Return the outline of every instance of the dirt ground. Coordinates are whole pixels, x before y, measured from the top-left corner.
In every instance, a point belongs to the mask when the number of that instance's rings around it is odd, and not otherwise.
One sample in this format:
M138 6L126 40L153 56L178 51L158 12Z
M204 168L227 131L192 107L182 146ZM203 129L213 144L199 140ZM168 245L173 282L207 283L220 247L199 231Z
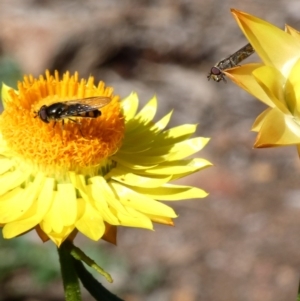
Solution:
M123 227L118 233L118 247L102 242L98 242L98 248L106 250L114 260L124 262L111 271L115 280L114 284L106 286L127 301L281 301L296 300L299 278L300 248L300 162L295 148L252 149L256 134L250 132L252 123L265 106L231 83L207 81L207 73L216 62L247 43L230 13L230 8L240 9L269 21L282 28L285 23L300 30L300 2L296 0L274 0L270 2L259 0L209 0L180 0L158 1L152 0L94 1L0 0L0 51L2 59L9 57L18 63L23 73L42 74L45 69L78 71L83 78L91 74L115 88L115 92L125 98L134 89L139 95L142 104L156 93L159 101L158 118L174 109L172 126L184 123L199 123L197 135L211 138L210 144L199 154L212 162L214 166L185 179L184 183L201 187L210 193L206 199L177 202L173 206L179 215L175 222L175 227L156 226L154 232ZM15 277L10 277L11 281L1 286L0 300L64 300L60 281L51 283L42 290L37 290L31 282L16 295L13 291ZM78 237L77 246L88 244L86 239ZM251 59L255 61L259 58L254 54ZM85 300L93 300L85 294ZM26 279L26 272L20 279Z

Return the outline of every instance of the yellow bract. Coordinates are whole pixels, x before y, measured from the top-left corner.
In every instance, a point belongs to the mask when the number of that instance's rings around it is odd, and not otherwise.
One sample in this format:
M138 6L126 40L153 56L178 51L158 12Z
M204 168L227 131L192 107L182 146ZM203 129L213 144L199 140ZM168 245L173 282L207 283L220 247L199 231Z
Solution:
M225 74L238 85L249 93L256 97L269 106L256 120L251 130L259 132L255 143L255 147L268 147L300 144L300 82L299 78L300 64L300 37L299 32L286 25L286 32L269 23L256 17L240 11L231 10L241 29L261 59L263 63L250 64L226 70Z

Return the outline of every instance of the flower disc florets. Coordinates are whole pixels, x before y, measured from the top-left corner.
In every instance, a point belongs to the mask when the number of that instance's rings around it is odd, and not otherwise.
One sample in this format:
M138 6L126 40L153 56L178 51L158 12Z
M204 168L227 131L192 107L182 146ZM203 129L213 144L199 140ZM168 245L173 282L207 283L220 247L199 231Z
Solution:
M113 88L105 87L103 81L95 88L93 76L86 80L78 81L78 74L71 76L67 72L61 81L56 71L54 78L46 71L46 78L35 79L31 76L25 76L23 82L18 83L18 92L13 90L8 91L9 97L6 101L6 107L0 119L0 126L3 137L14 156L19 157L30 165L36 166L37 170L42 170L50 176L62 171L78 171L82 169L92 169L97 167L118 150L122 142L124 134L124 119L122 115L118 96L113 96ZM102 115L97 118L78 118L70 116L73 121L66 118L62 120L52 121L48 124L42 121L36 114L44 104L48 106L55 103L77 100L79 104L82 99L95 96L104 96L112 99L108 105L101 108Z

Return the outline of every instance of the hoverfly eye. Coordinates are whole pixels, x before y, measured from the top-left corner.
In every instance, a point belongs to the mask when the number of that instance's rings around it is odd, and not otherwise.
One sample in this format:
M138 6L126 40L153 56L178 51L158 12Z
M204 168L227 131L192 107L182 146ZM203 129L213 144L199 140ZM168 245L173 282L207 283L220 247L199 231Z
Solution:
M46 106L44 106L46 105L42 106L38 112L38 115L43 122L48 123L49 123L49 122L46 110Z
M220 69L216 67L212 67L211 70L211 74L216 75L220 75L222 73Z

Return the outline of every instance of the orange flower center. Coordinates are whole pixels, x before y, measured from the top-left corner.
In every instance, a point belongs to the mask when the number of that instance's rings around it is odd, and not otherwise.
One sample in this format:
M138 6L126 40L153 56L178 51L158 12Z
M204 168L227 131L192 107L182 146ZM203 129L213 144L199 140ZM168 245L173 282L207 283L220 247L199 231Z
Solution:
M6 102L6 107L0 118L0 128L3 138L14 155L37 167L52 173L53 170L76 171L87 168L101 166L120 148L124 134L124 121L118 96L113 96L113 89L105 86L103 82L99 82L98 87L94 86L94 80L91 76L87 81L82 79L79 83L77 72L72 76L67 72L60 81L58 71L52 77L47 70L45 79L42 75L37 79L25 76L24 81L18 83L18 92L13 90L9 92L10 100ZM67 102L71 100L80 102L83 98L102 96L111 98L111 102L100 109L101 115L96 118L67 116L74 120L70 122L68 118L52 120L48 123L43 122L37 113L43 105L47 106L59 102Z

